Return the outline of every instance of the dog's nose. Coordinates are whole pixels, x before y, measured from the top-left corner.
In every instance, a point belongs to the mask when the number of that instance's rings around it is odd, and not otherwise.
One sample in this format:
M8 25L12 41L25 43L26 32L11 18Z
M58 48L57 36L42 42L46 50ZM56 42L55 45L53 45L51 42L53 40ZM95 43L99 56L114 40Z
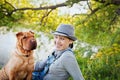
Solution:
M35 45L36 44L36 40L35 39L31 39L30 42L30 43Z
M36 49L37 45L37 43L35 39L31 39L30 41L31 45L31 50Z
M34 39L32 39L31 42L36 42L36 40Z

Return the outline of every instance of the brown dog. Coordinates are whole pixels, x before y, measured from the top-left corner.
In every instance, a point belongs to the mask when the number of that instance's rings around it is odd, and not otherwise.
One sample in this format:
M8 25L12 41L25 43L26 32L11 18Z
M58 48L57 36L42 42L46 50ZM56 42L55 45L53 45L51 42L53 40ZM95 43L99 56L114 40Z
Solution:
M33 54L33 50L36 49L37 45L36 39L34 37L34 33L30 31L31 32L20 32L16 34L17 40L16 49L12 54L12 56L11 56L9 61L8 62L2 69L1 71L0 69L0 80L31 80L32 78L32 72L34 68L34 61Z

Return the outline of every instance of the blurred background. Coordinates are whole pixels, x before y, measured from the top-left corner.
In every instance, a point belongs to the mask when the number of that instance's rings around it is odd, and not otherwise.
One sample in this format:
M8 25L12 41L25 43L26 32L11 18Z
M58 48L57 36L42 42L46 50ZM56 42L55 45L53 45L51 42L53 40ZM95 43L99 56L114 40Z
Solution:
M34 32L37 40L38 45L36 50L34 51L35 53L35 60L40 60L46 58L54 49L53 39L53 35L50 33L55 30L58 25L62 23L68 24L72 24L74 26L75 30L75 35L77 36L78 40L74 42L74 47L73 49L81 70L85 79L86 80L120 80L119 74L120 74L120 42L120 0L1 0L0 3L0 67L2 67L6 64L10 57L10 53L15 49L16 42L16 38L15 34L20 31L28 31L30 30Z

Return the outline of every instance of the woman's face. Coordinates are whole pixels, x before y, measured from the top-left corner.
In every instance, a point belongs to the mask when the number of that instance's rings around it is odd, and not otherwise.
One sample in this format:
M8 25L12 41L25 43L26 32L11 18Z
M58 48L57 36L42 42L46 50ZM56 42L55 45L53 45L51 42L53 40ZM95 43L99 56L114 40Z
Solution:
M74 42L68 38L64 36L59 35L55 35L54 38L54 42L56 50L64 50L68 48L70 43L71 44Z

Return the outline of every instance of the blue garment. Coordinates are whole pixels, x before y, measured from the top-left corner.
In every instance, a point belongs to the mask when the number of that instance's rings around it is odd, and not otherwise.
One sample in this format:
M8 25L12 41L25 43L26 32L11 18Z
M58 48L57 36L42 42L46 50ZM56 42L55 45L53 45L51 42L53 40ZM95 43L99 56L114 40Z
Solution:
M45 66L43 70L39 71L34 71L32 74L32 80L43 80L44 77L47 73L49 69L49 67L55 60L55 56L53 51L52 55L48 56L48 58Z

